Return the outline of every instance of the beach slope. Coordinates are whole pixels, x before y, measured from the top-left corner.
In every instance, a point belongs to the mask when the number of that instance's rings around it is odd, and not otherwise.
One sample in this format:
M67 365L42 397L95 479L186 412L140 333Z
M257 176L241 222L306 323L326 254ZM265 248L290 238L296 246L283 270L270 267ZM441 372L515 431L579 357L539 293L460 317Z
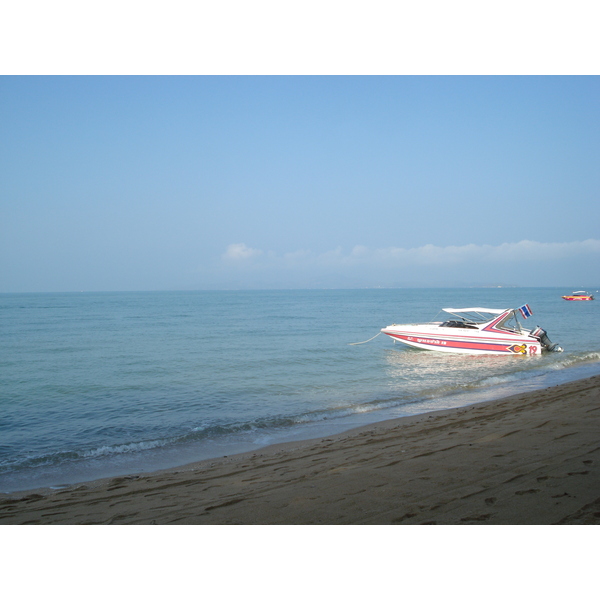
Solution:
M0 501L0 524L596 524L600 522L600 376L490 402L381 423L322 439L270 447L260 451L196 463L167 471L108 479L73 486L59 491L41 490L5 495Z

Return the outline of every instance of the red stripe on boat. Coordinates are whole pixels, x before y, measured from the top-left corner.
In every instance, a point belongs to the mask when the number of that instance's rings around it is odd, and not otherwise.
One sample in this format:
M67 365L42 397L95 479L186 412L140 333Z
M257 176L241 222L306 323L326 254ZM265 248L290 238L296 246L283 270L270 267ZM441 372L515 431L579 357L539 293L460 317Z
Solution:
M472 349L501 352L513 353L506 344L514 345L514 341L500 341L497 343L467 342L463 342L455 340L426 338L414 335L400 335L387 333L392 337L397 339L430 346L434 347L438 347L442 346L448 348Z

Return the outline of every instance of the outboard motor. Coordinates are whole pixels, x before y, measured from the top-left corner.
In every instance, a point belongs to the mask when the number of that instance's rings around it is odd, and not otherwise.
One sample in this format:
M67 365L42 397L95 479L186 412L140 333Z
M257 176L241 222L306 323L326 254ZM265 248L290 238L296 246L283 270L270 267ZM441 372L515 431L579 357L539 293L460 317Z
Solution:
M541 328L542 327L537 326L536 329L531 332L531 335L539 339L540 342L544 349L551 352L561 352L564 350L557 344L553 344L548 337L546 331Z

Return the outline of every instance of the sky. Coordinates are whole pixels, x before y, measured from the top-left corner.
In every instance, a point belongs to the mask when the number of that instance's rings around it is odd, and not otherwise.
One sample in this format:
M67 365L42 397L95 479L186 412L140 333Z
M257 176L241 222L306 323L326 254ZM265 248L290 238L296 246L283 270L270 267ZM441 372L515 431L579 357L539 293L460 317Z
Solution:
M600 285L600 78L596 76L42 76L0 76L0 292L36 292L513 285L526 286L562 286L567 291Z
M596 2L548 3L541 0L505 0L501 6L476 0L372 0L368 3L337 0L223 0L219 2L111 0L81 2L24 0L3 5L0 41L0 293L37 292L504 285L562 286L566 290L600 287L599 178L599 45ZM554 564L543 543L534 554L541 568ZM499 538L487 550L479 571L486 573L490 553L507 545Z

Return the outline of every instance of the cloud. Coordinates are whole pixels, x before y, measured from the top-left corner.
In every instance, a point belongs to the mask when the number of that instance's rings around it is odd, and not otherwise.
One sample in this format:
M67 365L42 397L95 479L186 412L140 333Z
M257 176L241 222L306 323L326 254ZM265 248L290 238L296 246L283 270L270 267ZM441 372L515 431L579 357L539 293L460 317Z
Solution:
M497 245L467 244L460 246L437 246L430 244L412 248L394 247L374 248L358 245L348 249L339 247L320 253L304 249L282 253L251 248L242 243L229 245L223 255L218 276L224 285L234 285L238 287L395 287L409 285L439 285L510 284L535 286L570 285L573 280L591 282L600 278L600 240L590 239L576 242L539 242L528 240Z
M357 247L347 256L352 262L367 264L396 266L411 265L438 266L447 266L474 263L502 263L536 261L548 261L572 258L581 255L600 254L600 240L588 240L581 242L557 243L547 243L524 240L516 243L506 243L496 246L471 244L460 246L448 246L444 247L429 245L409 249L398 247L394 247L371 250L361 247Z
M537 261L545 262L555 260L567 259L582 255L600 254L600 240L588 240L581 242L557 243L524 240L516 243L505 243L497 246L468 244L470 245L440 247L429 245L413 249L393 248L374 251L378 260L405 263L435 265L454 265L474 262L501 263Z
M222 256L223 260L236 261L245 261L263 254L262 250L250 248L243 243L239 243L235 244L231 244L227 247L226 251Z
M578 256L600 254L600 240L592 239L580 242L556 243L524 240L516 243L506 243L495 246L470 244L459 246L435 246L430 244L415 248L392 247L375 249L357 245L345 254L341 247L319 254L303 250L279 255L271 251L265 255L265 262L285 266L332 266L342 267L366 265L382 267L415 266L448 266L474 263L505 263L531 261L540 261L545 262L573 258ZM261 250L250 248L242 243L229 245L223 257L230 260L244 260L266 254Z
M526 240L512 244L505 244L495 247L491 247L490 258L494 260L556 260L572 258L577 256L597 254L600 253L600 240L589 239L581 242L555 243L543 243Z

